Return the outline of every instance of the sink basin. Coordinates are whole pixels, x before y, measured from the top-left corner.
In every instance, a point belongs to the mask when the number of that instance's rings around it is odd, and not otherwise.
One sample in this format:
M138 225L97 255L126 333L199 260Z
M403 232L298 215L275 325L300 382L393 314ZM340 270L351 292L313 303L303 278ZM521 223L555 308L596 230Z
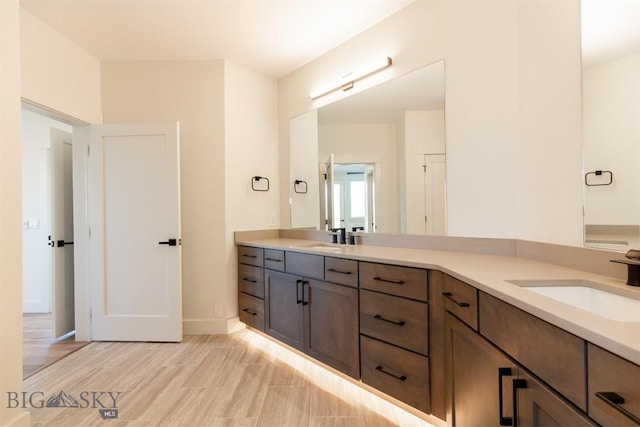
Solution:
M528 280L520 281L510 281L510 282L524 287L528 290L599 316L612 320L623 322L640 322L640 293L635 298L608 291L606 285L585 280L568 280L548 281Z
M343 248L339 246L332 244L319 243L321 242L317 243L311 245L301 246L301 248L316 250L326 252L337 253L341 253L343 250Z

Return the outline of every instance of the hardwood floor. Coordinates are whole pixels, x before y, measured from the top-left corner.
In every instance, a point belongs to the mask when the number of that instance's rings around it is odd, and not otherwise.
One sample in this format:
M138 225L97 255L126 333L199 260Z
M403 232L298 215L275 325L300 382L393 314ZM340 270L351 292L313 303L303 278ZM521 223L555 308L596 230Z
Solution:
M427 422L372 394L294 353L288 349L250 330L243 330L229 335L186 336L182 343L128 343L94 342L28 378L24 383L24 391L40 397L40 401L47 401L51 395L66 394L60 401L73 402L70 396L75 398L81 408L35 408L31 410L32 426L61 426L100 425L108 421L111 426L308 426L316 427L361 426L431 426ZM117 419L103 421L98 410L102 403L107 409L114 406L112 397L116 397Z
M88 342L76 342L74 335L62 340L55 340L52 334L52 319L50 313L39 314L23 314L23 378L27 378L36 372L88 344Z

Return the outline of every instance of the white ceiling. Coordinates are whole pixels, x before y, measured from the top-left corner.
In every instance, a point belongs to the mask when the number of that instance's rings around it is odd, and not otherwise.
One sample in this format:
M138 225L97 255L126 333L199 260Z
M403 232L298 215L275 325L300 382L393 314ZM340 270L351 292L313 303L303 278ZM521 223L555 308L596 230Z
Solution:
M225 59L274 78L281 78L410 4L416 0L20 0L21 6L98 59L106 61L125 60L202 60Z

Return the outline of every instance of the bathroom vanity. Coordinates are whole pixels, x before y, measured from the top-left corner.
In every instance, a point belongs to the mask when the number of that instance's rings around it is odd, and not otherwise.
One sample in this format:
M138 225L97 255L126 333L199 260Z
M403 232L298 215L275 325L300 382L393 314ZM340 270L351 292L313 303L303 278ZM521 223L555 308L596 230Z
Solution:
M454 426L501 425L522 426L551 425L578 426L640 425L640 322L613 320L528 289L529 286L574 283L596 283L607 292L640 301L640 290L625 287L624 281L516 256L364 245L334 245L302 239L263 238L237 233L240 319L250 326L367 385L426 414L430 414Z

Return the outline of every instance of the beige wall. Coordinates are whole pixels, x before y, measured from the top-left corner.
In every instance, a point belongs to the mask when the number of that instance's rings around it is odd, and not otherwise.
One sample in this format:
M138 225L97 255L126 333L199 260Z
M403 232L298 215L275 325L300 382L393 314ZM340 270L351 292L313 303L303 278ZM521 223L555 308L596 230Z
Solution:
M579 104L580 52L579 0L493 0L477 1L419 0L410 6L279 81L281 164L288 164L287 122L289 118L345 95L339 93L314 101L308 100L308 92L332 78L336 78L371 58L390 55L395 63L392 67L357 84L349 93L355 93L371 85L445 58L448 221L449 234L484 237L517 237L576 245L581 245L580 137ZM540 159L550 160L559 174L540 179ZM281 210L287 212L288 189L282 187ZM288 171L282 167L280 176L287 176ZM549 19L552 25L539 25Z
M225 60L224 88L225 110L225 153L224 157L225 173L225 197L219 206L224 206L226 225L225 231L226 235L225 247L226 253L226 300L215 300L219 304L224 303L224 317L231 320L238 315L237 302L237 258L234 243L234 231L275 228L279 227L279 208L277 114L277 81L246 69ZM270 190L266 192L251 191L250 178L255 175L266 177L270 180ZM233 324L229 324L228 329L233 328Z
M100 100L100 62L25 10L20 10L20 40L22 75L22 97L46 107L89 123L101 123L102 119Z
M9 409L6 400L7 392L22 392L22 270L21 195L21 169L20 86L19 9L18 0L2 0L0 4L0 198L0 232L4 241L0 248L0 395L2 399L0 406L0 426L29 425L29 415L19 408Z
M271 227L271 218L279 219L278 200L276 114L276 82L224 61L198 61L148 62L104 62L102 68L103 112L105 122L180 121L181 161L183 306L184 330L186 334L209 333L223 333L233 326L228 321L237 315L237 283L233 231ZM250 191L250 176L265 176L271 178L271 191L263 194ZM216 305L221 312L216 315Z
M141 62L103 62L102 67L102 108L105 123L127 122L180 121L180 161L181 173L183 318L185 333L197 333L222 328L223 318L214 319L214 303L225 300L224 285L226 281L224 196L225 192L224 141L224 61L160 62L145 61Z

